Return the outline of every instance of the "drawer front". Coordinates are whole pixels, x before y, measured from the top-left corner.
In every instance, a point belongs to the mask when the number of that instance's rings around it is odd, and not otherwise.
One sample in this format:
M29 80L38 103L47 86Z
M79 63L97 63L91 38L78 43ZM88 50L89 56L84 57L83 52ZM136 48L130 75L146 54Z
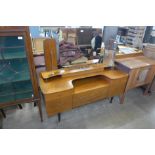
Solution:
M67 93L63 92L65 93L59 93L47 95L45 95L45 99L46 109L48 116L50 116L66 111L72 109L72 93Z
M105 88L101 88L93 90L80 93L76 94L73 95L73 107L77 107L85 104L91 103L93 102L107 97L108 93L108 89L110 88L107 87Z
M127 83L128 77L123 78L114 80L112 80L110 81L109 96L110 97L114 96L121 95L125 92L126 85Z

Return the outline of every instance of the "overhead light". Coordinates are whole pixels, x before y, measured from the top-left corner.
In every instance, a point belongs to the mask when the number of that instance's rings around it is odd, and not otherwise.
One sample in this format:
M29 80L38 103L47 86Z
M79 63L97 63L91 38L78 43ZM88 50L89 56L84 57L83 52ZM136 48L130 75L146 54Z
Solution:
M18 40L22 40L24 38L22 36L18 36Z

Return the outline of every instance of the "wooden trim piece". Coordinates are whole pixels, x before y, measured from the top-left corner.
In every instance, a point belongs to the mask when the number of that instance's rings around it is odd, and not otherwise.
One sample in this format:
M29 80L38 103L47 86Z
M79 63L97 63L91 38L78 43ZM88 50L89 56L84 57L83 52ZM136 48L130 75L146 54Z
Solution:
M56 41L53 39L47 39L45 40L44 41L44 54L45 60L46 70L53 70L58 68L57 59L56 45Z
M33 98L29 98L27 99L23 99L11 102L0 103L0 108L9 107L9 106L16 105L24 103L29 103L36 102L40 99L36 98L37 99Z

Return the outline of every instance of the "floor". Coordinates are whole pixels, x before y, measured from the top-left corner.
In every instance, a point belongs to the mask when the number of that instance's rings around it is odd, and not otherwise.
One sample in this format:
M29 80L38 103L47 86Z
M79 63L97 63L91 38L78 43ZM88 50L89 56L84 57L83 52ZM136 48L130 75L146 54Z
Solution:
M155 92L150 96L142 96L142 89L135 89L128 92L125 99L125 103L121 106L119 103L118 97L115 97L112 104L107 99L91 104L80 107L64 113L63 112L61 122L58 122L57 116L50 117L48 118L46 113L44 103L43 106L43 113L44 121L41 123L37 107L33 107L33 104L27 104L23 105L23 109L21 110L17 108L6 111L7 117L6 119L3 119L3 128L6 129L53 129L86 129L88 128L93 129L97 128L98 129L128 129L155 128Z

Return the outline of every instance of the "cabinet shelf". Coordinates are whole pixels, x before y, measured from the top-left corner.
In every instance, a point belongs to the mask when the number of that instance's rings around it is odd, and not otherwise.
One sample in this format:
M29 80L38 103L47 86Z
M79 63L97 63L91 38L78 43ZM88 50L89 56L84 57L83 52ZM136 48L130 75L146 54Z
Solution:
M19 94L20 92L23 93L28 91L32 91L32 88L31 81L29 80L25 81L23 81L15 83L11 83L3 84L0 85L0 96L5 96L7 93L7 95L10 94ZM3 90L6 89L6 91Z
M0 83L1 84L5 84L9 82L13 82L11 83L17 82L30 80L30 77L29 72L22 72L22 75L21 73L19 74L14 75L14 77L10 79L2 78L0 74L0 80L1 78ZM10 74L6 75L6 76L10 76L8 75Z
M73 81L74 89L74 94L83 93L81 92L90 91L96 89L107 87L109 86L109 83L105 80L103 76L93 76L95 77L83 78L85 79L80 79Z
M8 95L4 96L0 96L0 104L5 102L16 101L20 99L23 99L32 98L32 91L30 91L28 92L23 93L12 95L10 93L9 97Z
M20 59L16 60L12 59L14 60L5 60L3 63L3 61L1 62L0 60L0 84L8 83L12 82L25 81L30 79L30 75L29 68L28 64L27 59Z
M13 49L22 48L26 48L23 46L9 46L7 47L0 47L2 49Z
M143 42L143 38L145 30L145 26L134 26L132 27L133 26L129 27L126 41L127 41L127 44L131 44L133 47L137 47L141 46L142 42Z
M2 54L0 54L0 60L6 59L5 60L13 59L17 59L26 58L26 52L24 51L18 51L12 52L10 55L10 51L9 53L8 51L4 53L2 57ZM3 57L4 57L4 58L3 59Z
M12 100L10 99L15 100L20 99L24 97L24 96L27 97L31 98L33 93L33 90L30 80L27 81L15 83L11 83L3 84L0 85L0 102L4 101L6 102ZM4 90L5 88L5 92Z
M22 91L24 90L18 92L14 92L13 94L13 92L9 94L10 96L11 94L11 96L14 95L18 95L22 94L29 93L31 92L32 94L32 90L28 90ZM8 94L2 94L4 95L0 95L0 99L2 97L8 96L8 95Z
M26 58L26 55L25 46L10 46L6 47L0 47L0 60L6 59L4 60L11 59L15 59Z

